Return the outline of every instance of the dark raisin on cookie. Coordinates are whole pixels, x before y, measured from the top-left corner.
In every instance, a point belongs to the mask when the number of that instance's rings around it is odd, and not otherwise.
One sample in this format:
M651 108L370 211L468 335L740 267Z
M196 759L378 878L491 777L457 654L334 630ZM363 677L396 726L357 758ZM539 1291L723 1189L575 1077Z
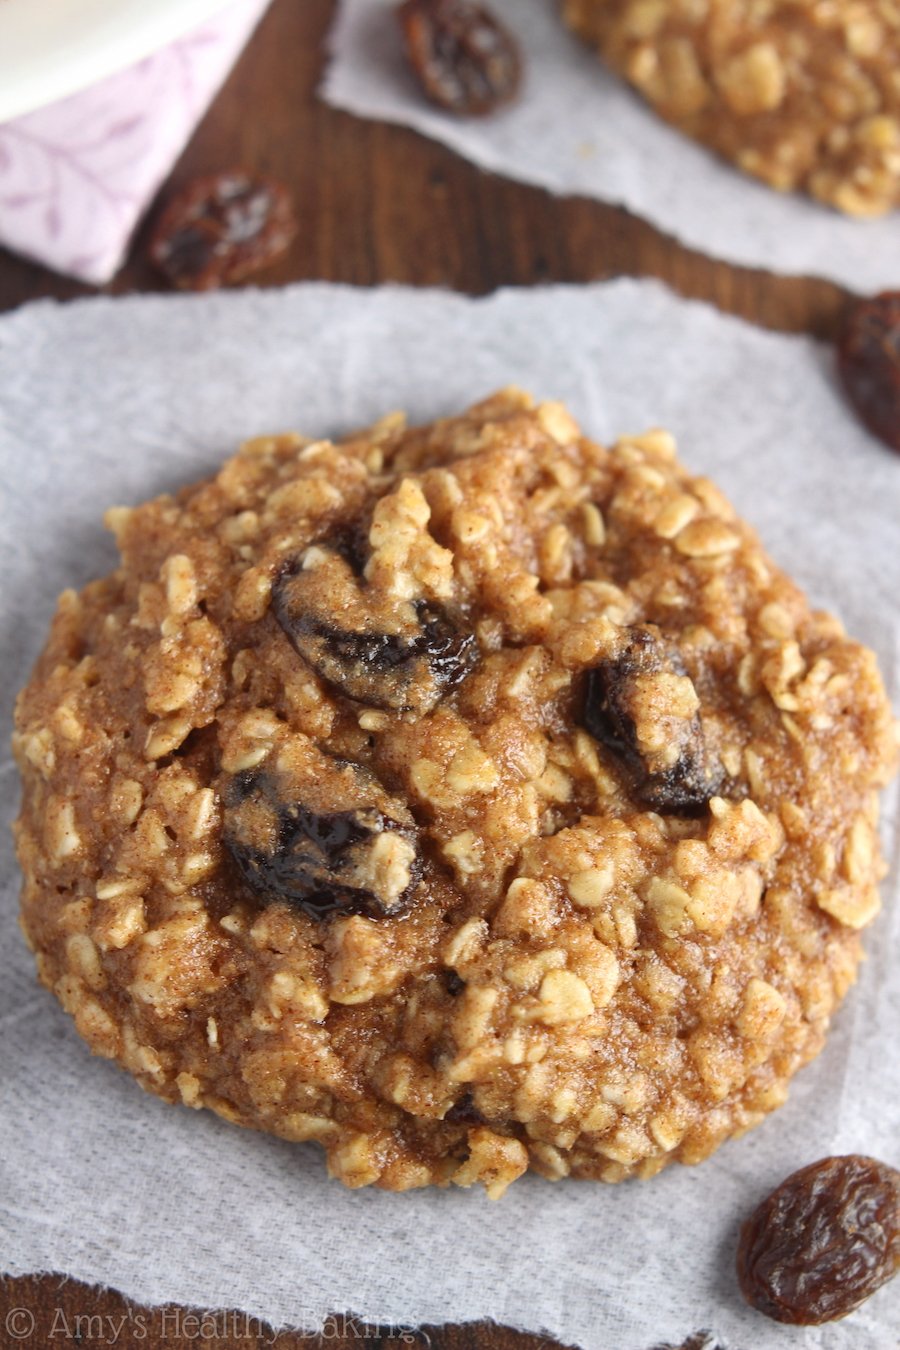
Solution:
M518 45L509 30L494 17L486 7L469 0L404 0L396 12L405 40L408 59L426 96L439 107L462 116L485 115L514 98L521 84L522 60Z
M284 900L317 919L336 913L362 913L376 918L403 913L421 875L422 866L413 830L396 822L372 805L334 812L316 812L299 801L284 800L276 778L267 773L238 774L228 791L224 819L224 841L244 881L256 894L268 900Z
M464 1092L448 1110L443 1118L446 1123L473 1126L481 1125L486 1123L481 1113L475 1105L472 1093Z
M449 969L444 972L444 981L447 992L452 997L457 997L466 987L465 983L455 970Z
M467 674L477 654L477 642L473 634L460 631L445 612L423 601L413 605L414 621L392 633L354 623L341 627L339 611L318 588L315 570L305 570L302 559L289 564L277 578L273 591L273 609L276 619L297 652L323 680L349 698L374 707L421 716L432 708L444 693L458 685Z
M707 750L695 694L679 652L652 625L631 627L626 647L616 656L602 661L587 673L582 721L589 733L617 757L627 770L636 796L646 805L665 814L692 815L700 813L723 786L724 771Z
M822 1159L792 1174L760 1204L742 1228L737 1258L738 1279L745 1298L755 1308L777 1321L799 1325L817 1325L846 1316L900 1270L900 1172L866 1156L850 1155Z

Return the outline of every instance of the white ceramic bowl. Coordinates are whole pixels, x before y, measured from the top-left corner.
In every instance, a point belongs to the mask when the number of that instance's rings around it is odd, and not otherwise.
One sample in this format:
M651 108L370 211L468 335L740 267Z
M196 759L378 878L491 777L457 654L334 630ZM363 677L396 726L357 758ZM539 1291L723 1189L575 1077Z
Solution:
M67 96L139 60L198 25L223 6L224 0L0 0L0 123Z

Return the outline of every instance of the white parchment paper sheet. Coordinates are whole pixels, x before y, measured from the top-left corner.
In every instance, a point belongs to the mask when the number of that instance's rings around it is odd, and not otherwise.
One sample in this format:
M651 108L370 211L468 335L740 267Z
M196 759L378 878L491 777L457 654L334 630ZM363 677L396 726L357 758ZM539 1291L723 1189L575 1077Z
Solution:
M900 285L900 212L875 221L853 220L799 195L781 195L743 174L667 126L625 84L605 68L589 48L562 26L559 0L491 0L491 7L519 37L527 62L527 80L518 104L487 118L462 119L436 109L424 99L406 65L391 0L342 0L330 40L333 57L321 88L326 101L362 116L406 124L444 143L482 167L566 195L582 195L625 206L689 246L730 262L784 273L822 276L861 292Z
M97 299L61 307L42 302L0 320L0 626L5 707L28 674L61 587L80 584L112 567L115 554L99 523L107 503L130 503L209 472L248 434L290 427L319 436L364 424L389 408L406 407L417 420L449 413L511 380L568 403L597 438L664 423L677 432L686 462L716 479L760 530L774 556L879 652L886 674L897 690L900 608L897 539L900 461L862 432L835 391L829 351L801 338L773 336L679 299L652 283L620 282L587 288L503 293L479 302L436 292L308 287L197 298ZM900 1281L840 1327L799 1334L767 1323L741 1306L731 1269L739 1219L792 1168L834 1150L862 1150L900 1165L900 1064L895 1053L900 994L896 865L861 982L842 1011L825 1054L796 1081L789 1104L765 1124L694 1171L675 1167L651 1182L615 1187L525 1178L493 1205L479 1192L351 1193L326 1180L321 1152L236 1129L205 1113L163 1105L109 1063L91 1058L51 996L39 988L15 922L17 873L4 828L0 914L0 1250L8 1271L58 1270L116 1287L141 1300L239 1308L281 1323L315 1326L331 1310L404 1325L486 1317L552 1333L587 1350L639 1350L710 1326L736 1350L784 1347L879 1350L896 1344ZM15 811L16 775L5 757L1 777L4 816ZM886 843L896 859L896 793L886 801Z

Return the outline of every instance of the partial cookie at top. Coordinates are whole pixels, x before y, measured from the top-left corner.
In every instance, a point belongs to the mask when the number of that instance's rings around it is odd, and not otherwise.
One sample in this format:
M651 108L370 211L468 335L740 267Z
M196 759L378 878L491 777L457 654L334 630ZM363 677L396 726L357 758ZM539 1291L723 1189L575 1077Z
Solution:
M802 190L852 216L882 216L900 203L900 10L887 0L846 0L836 4L813 0L601 0L561 0L565 20L668 121L779 191Z
M326 1149L330 1172L350 1186L484 1185L495 1196L529 1166L549 1178L650 1176L672 1160L695 1163L784 1101L790 1076L821 1048L830 1017L856 975L861 929L878 910L877 792L894 762L894 729L873 656L807 603L714 486L679 466L672 437L660 430L603 447L585 438L564 408L508 390L458 416L414 429L396 414L337 444L282 435L249 442L211 480L108 517L122 556L113 575L62 597L46 648L17 704L15 747L25 788L16 837L24 874L23 923L40 971L94 1051L115 1059L160 1096Z

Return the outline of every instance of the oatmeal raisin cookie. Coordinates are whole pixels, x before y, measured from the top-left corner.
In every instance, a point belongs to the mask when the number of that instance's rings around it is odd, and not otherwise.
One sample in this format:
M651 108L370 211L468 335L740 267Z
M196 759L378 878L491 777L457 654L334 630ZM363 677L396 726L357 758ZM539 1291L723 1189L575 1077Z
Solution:
M122 557L114 574L62 596L46 648L18 702L15 745L25 790L16 836L24 875L23 924L40 972L95 1053L115 1059L161 1097L326 1149L330 1172L351 1187L481 1183L495 1196L530 1166L547 1177L648 1178L672 1160L695 1163L784 1101L790 1076L821 1049L830 1017L856 975L861 931L878 910L877 792L892 768L894 729L874 659L777 570L716 487L679 466L671 436L659 430L605 448L586 439L563 407L508 390L454 418L411 429L398 414L336 444L289 435L249 441L212 480L107 516Z
M894 0L562 0L565 20L668 121L779 191L802 190L852 216L879 216L900 204L900 10Z

